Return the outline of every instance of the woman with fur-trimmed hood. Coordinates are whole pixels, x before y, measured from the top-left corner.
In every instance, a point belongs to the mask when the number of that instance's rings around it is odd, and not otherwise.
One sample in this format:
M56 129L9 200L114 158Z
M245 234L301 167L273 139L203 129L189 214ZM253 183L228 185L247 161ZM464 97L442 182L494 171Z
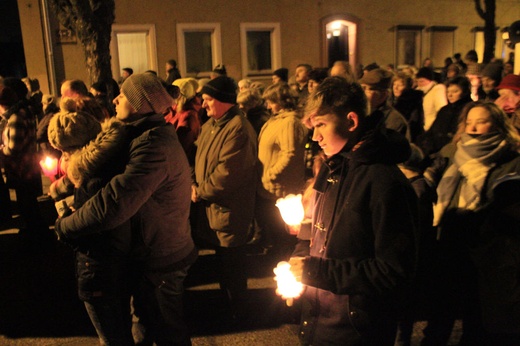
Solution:
M51 119L48 130L49 141L53 147L63 152L63 169L67 174L51 185L50 189L52 197L57 200L57 209L64 208L66 213L79 208L109 181L115 175L123 171L128 159L126 155L129 137L123 123L113 117L101 124L90 113L70 111L62 102L62 111ZM131 323L128 303L129 295L127 283L132 238L129 221L109 231L97 233L67 242L75 248L79 299L84 301L88 313L100 338L106 344L132 344ZM73 191L74 199L67 204L64 198Z

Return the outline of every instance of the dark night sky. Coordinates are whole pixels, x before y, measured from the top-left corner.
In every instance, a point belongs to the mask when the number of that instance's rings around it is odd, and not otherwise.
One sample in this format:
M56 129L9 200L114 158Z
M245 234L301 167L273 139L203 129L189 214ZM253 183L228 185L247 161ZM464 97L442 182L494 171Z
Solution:
M22 78L26 76L26 72L25 61L22 38L17 4L17 0L0 0L0 23L3 23L0 26L0 75L4 77L11 76Z

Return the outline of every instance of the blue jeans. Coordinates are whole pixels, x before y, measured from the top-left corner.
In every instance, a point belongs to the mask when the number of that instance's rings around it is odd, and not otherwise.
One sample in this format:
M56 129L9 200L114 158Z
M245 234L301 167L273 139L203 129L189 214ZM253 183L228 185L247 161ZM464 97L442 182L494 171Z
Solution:
M87 311L92 323L95 328L100 340L101 345L112 346L119 346L134 345L131 330L130 299L127 297L116 298L118 297L105 297L95 298L84 302Z
M78 297L84 301L85 307L102 345L119 346L134 345L131 331L132 323L130 309L130 294L127 287L128 273L127 264L125 255L114 250L108 250L98 243L103 239L96 239L97 235L83 239L83 245L90 243L89 250L76 250L76 270L78 286Z
M134 294L133 304L135 317L139 320L134 326L139 333L134 333L143 335L142 340L135 340L137 345L151 345L155 342L156 346L169 345L191 345L191 342L187 326L184 320L183 307L184 280L190 267L189 265L181 269L167 272L146 272L141 276Z

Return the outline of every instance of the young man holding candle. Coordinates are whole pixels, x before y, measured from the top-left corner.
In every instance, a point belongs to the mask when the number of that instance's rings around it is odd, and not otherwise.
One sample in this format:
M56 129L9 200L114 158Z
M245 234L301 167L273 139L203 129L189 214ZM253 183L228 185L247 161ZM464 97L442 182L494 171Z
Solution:
M294 253L290 260L291 270L306 286L302 296L302 314L300 340L303 345L394 345L397 326L394 309L414 273L416 262L416 240L417 199L411 185L395 164L405 161L411 152L406 137L384 127L384 116L380 111L367 115L367 100L360 85L338 77L329 77L308 98L307 111L314 129L313 140L318 142L327 158L317 175L315 184L316 198L313 213L313 226L310 246L303 252Z

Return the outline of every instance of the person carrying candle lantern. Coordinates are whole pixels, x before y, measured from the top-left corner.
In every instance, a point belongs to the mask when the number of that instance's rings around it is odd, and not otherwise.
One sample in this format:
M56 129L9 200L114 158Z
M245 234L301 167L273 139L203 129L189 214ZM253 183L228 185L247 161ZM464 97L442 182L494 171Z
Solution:
M306 254L301 253L290 258L291 271L305 286L301 299L302 318L299 336L302 345L393 345L396 334L396 306L406 293L414 274L417 260L417 198L411 185L395 164L405 161L410 154L410 147L405 137L384 127L384 115L379 112L367 113L367 99L361 86L355 82L349 82L339 77L329 77L323 81L309 97L306 110L314 129L313 140L318 142L326 157L314 183L315 201L313 212L311 241Z

